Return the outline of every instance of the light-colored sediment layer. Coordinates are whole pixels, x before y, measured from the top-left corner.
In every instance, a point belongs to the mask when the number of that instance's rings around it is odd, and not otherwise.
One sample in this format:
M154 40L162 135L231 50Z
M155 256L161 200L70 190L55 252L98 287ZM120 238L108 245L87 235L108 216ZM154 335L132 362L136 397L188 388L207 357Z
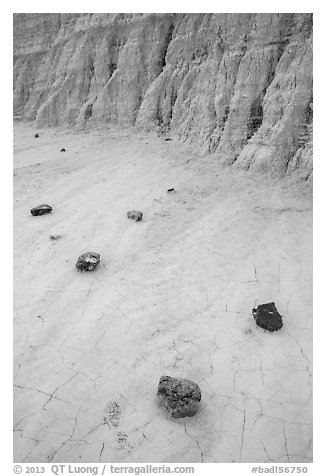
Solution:
M16 462L310 462L312 457L311 377L312 297L312 222L310 190L305 181L290 179L276 181L235 170L221 169L212 156L199 158L184 152L182 146L152 136L112 130L78 134L46 129L37 140L30 126L19 124L14 129L14 236L15 240L14 393L14 458ZM196 381L202 390L202 406L194 418L172 420L158 404L156 393L160 375L183 377ZM256 304L274 300L284 320L284 327L279 333L268 333L257 327L250 311ZM93 273L78 273L74 266L79 253L90 250L101 253L102 263ZM45 202L54 207L52 214L37 218L30 215L30 208ZM127 220L126 211L134 208L144 211L143 222ZM166 194L166 188L176 188L176 194ZM48 238L50 234L63 236L55 241Z
M265 14L14 14L14 114L24 119L36 119L39 125L56 125L75 124L83 128L87 123L100 124L106 123L135 124L141 128L170 130L179 139L204 151L210 151L219 162L243 168L268 169L280 174L299 168L312 170L312 14Z

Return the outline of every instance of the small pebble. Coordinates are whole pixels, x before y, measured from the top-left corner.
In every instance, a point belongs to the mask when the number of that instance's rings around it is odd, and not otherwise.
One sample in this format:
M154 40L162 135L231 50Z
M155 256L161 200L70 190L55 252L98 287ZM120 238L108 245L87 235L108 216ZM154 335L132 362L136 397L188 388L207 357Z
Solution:
M136 221L141 221L143 216L143 212L141 211L136 210L132 210L127 212L127 217Z
M33 216L38 216L50 213L51 211L52 213L52 207L48 205L44 204L41 205L33 208L30 211Z
M91 271L95 269L98 265L100 262L100 256L98 253L92 252L88 252L84 253L79 256L75 266L80 271Z

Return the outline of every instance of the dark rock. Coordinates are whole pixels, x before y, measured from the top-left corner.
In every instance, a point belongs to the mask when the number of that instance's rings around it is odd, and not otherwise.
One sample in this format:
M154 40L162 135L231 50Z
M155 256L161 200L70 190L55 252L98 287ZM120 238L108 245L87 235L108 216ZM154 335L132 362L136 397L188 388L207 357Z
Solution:
M52 213L52 207L48 205L44 204L41 205L31 209L30 211L33 216L38 216L50 213L51 211Z
M61 235L60 234L56 235L51 234L49 237L50 239L55 240L62 238L61 237Z
M34 136L35 138L39 138L39 134L36 133Z
M65 152L66 151L65 148L62 148L60 152Z
M132 210L127 212L127 217L136 221L141 221L143 216L143 212L142 211Z
M165 138L165 141L171 141L173 139L169 138Z
M170 193L175 192L175 189L173 188L171 188L166 190L168 191L166 192Z
M260 305L252 310L252 314L255 320L257 325L263 328L272 332L281 329L283 326L282 318L280 314L279 314L277 310L274 302L264 304Z
M160 378L157 395L164 403L165 408L168 410L173 418L179 418L193 416L197 413L199 407L199 403L201 399L201 392L199 387L195 382L181 378L174 378L167 376L163 376Z
M91 271L95 269L99 263L100 261L100 256L98 253L92 252L87 252L80 255L76 263L76 268L80 271Z

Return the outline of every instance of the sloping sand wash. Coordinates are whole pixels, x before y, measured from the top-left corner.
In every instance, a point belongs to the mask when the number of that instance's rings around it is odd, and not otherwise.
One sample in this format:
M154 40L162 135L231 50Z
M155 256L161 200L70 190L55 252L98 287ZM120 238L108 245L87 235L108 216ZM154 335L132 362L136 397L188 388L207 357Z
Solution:
M277 180L219 167L211 156L196 157L186 152L182 146L151 135L114 130L73 133L52 129L36 130L26 124L15 124L14 131L14 303L15 462L73 461L96 462L311 462L312 252L312 220L310 191L306 183L295 179ZM179 376L195 380L203 391L201 408L194 418L171 420L157 403L156 391L160 375ZM250 311L257 304L274 300L283 317L284 327L279 333L268 333L257 327ZM95 251L101 254L101 264L93 273L78 273L75 268L76 257L84 251ZM52 214L32 218L29 209L45 202L53 207ZM126 213L130 208L144 211L143 222L127 220ZM56 240L49 239L50 234L62 236ZM173 186L176 193L165 192Z

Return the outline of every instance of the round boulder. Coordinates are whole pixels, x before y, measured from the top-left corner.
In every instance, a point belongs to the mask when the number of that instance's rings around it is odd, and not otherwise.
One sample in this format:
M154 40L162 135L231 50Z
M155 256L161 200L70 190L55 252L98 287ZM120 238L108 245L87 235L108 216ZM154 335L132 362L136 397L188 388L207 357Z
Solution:
M41 204L43 205L40 205L31 209L30 211L33 216L38 216L50 213L51 211L52 213L52 207L48 205L45 204Z
M80 271L91 271L95 269L99 263L100 261L100 256L98 253L92 252L87 252L80 255L76 263L76 268Z
M136 221L141 221L143 216L143 212L141 211L136 210L132 210L127 212L127 217Z
M173 418L191 417L195 415L199 408L199 403L201 400L201 391L198 385L194 382L190 380L182 378L173 378L169 376L161 376L158 387L157 395L163 402L164 406L170 413Z
M252 310L252 314L255 320L257 325L262 328L271 332L280 330L283 326L283 323L281 315L278 312L274 302L264 304L260 305Z

